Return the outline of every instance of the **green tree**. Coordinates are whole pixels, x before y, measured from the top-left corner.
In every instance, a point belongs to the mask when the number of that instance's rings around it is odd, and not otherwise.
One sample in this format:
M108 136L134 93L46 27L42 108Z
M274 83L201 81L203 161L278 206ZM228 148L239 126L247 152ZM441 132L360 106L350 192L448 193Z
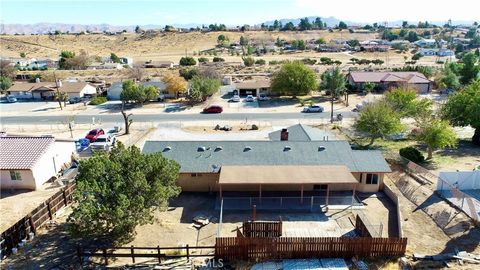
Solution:
M195 76L190 82L189 98L192 103L196 103L204 101L210 96L217 92L221 84L219 79L212 76L202 75L204 76Z
M448 122L436 119L423 124L420 128L420 132L417 136L417 140L426 144L428 153L427 159L431 159L433 155L433 151L436 149L448 147L454 147L456 144L456 136L455 132Z
M273 74L271 87L273 92L283 95L292 95L290 96L307 95L313 90L317 88L317 80L314 72L309 68L305 66L302 62L298 61L294 61L283 64L279 70Z
M418 40L419 40L417 33L413 31L409 31L406 39L407 40L410 42L414 42Z
M319 29L323 29L324 27L324 25L320 17L317 17L314 22L314 28Z
M348 27L346 23L342 21L340 21L338 25L338 28L341 29L347 29Z
M441 89L456 89L460 86L459 80L457 76L450 67L451 66L446 65L445 66L438 81L438 87Z
M244 46L248 44L248 40L243 36L241 36L239 41L240 45Z
M71 65L69 60L74 58L75 57L75 53L71 51L61 51L60 56L59 65L59 69L71 69Z
M255 61L253 57L242 57L243 62L246 67L249 67L254 65L255 63Z
M185 79L186 80L191 80L194 76L198 75L199 72L197 68L184 68L179 70L179 75Z
M8 77L1 76L0 79L0 92L3 93L8 89L10 88L12 84L12 80Z
M229 41L229 38L226 36L222 34L218 36L217 39L217 43L221 45L223 45Z
M324 90L329 92L330 96L331 108L331 122L333 123L334 120L333 115L333 109L334 99L339 97L345 92L346 88L346 80L340 69L336 66L335 68L325 71L321 76L320 90Z
M306 17L302 19L301 18L298 26L301 31L308 30L312 29L312 25L307 17Z
M453 94L449 96L448 100L442 108L441 113L443 118L449 120L452 125L457 126L472 126L475 130L472 140L473 143L480 146L480 80L478 79L460 91L457 91Z
M111 53L110 58L114 63L119 63L121 62L119 57L114 53Z
M470 52L465 54L462 58L463 65L461 69L460 70L460 82L465 85L466 85L478 77L480 70L480 66L476 64L477 60L477 56L472 52Z
M284 31L291 31L295 30L295 24L294 26L293 22L288 22L288 24L287 22L281 30Z
M364 84L364 92L366 93L370 93L375 88L376 84L371 82L368 82Z
M358 117L356 118L354 126L356 131L363 134L370 139L369 146L373 144L375 139L385 137L402 131L404 127L401 123L399 115L392 109L390 105L383 101L379 101L369 104L362 109Z
M154 220L153 212L157 209L164 209L168 204L168 200L180 194L180 189L176 184L180 167L175 161L164 158L160 153L142 154L139 148L133 146L126 148L121 142L108 153L94 153L93 157L81 161L76 179L76 188L74 194L75 205L69 219L71 224L70 231L76 237L98 238L120 244L130 240L134 234L136 225L152 224Z
M196 65L196 60L192 57L182 57L179 62L180 65L183 66L192 66Z
M320 38L316 40L315 39L315 44L326 44L326 42L325 38Z
M427 99L417 99L417 93L414 89L404 88L396 88L392 89L385 94L385 102L401 117L411 117L415 120L417 124L421 124L430 120L433 112L432 108L433 104L431 100Z

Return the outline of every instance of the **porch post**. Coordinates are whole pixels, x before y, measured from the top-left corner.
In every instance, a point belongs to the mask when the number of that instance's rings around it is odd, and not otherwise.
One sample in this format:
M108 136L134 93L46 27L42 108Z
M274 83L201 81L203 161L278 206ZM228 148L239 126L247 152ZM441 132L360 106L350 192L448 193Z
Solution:
M325 205L328 212L329 198L329 190L330 188L328 183L327 185L327 190L326 201Z
M220 199L223 199L222 191L222 187L220 183L219 186L219 191Z
M260 183L259 188L259 201L261 204L262 198L262 186Z
M356 184L353 184L352 200L351 205L352 209L353 209L354 197L355 197L356 189Z
M303 200L304 190L304 186L302 183L301 188L301 204L303 204Z

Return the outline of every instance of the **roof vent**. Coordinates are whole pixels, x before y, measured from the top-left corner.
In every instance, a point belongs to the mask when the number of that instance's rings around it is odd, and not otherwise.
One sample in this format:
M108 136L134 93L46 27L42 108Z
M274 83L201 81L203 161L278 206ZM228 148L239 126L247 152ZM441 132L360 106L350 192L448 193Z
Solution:
M206 151L206 147L205 146L201 146L197 148L198 153L199 152L203 152Z
M215 150L213 151L218 152L224 149L223 148L222 146L221 146L216 146Z
M163 152L167 152L171 150L172 149L171 146L166 146L163 150Z
M250 151L253 149L249 146L245 146L244 150L243 151L245 152Z
M283 150L285 152L286 151L290 151L291 149L291 147L289 146L285 146Z
M324 151L327 149L323 146L319 146L318 149L319 152Z

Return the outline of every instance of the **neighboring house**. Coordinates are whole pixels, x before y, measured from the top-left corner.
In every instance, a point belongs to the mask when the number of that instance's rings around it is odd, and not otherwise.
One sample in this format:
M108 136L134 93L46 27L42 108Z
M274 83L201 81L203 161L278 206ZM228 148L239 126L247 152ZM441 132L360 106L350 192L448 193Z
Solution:
M123 82L114 82L107 90L107 99L110 100L120 100L120 95L123 90L122 86ZM152 85L158 88L160 92L160 95L162 95L167 98L172 98L176 96L172 95L169 95L166 91L166 84L161 81L149 81L145 82L140 83L146 86L152 86Z
M112 69L124 69L123 64L111 62L103 63L97 62L93 62L95 63L92 63L87 66L87 70L95 70Z
M129 57L120 57L120 63L123 65L128 65L129 67L133 67L133 59Z
M303 196L303 192L347 191L376 192L382 189L384 174L392 172L380 151L368 150L352 150L347 141L147 141L142 149L145 154L159 152L165 157L174 160L179 163L181 167L177 184L186 192L219 192L222 197L222 191L239 192L259 192L261 197L262 193L283 191L285 195Z
M417 52L423 56L441 56L439 57L453 56L455 55L453 51L448 49L441 49L435 48L427 49L429 48L424 48L420 50Z
M170 61L153 61L151 60L144 63L144 65L145 68L173 68L174 66L174 62Z
M52 99L57 91L57 85L55 82L44 82L28 83L21 82L15 83L7 90L7 94L15 96L18 99L24 99L47 100ZM95 87L85 82L61 82L61 80L58 84L59 88L58 89L60 92L64 92L68 94L69 98L76 97L82 97L86 95L93 95L97 93Z
M416 89L418 93L427 93L431 91L433 83L425 77L422 73L416 72L350 72L347 77L349 83L356 86L358 90L362 90L365 83L373 83L382 89L386 90L391 88L400 87L410 87Z
M54 137L48 136L41 136L37 137L31 136L12 136L4 135L0 137L0 187L2 190L7 189L20 189L37 190L47 181L57 176L58 172L70 165L72 159L72 155L76 153L74 141L56 141Z
M419 40L414 42L414 44L420 47L433 47L437 45L437 44L441 46L447 44L447 42L443 40L438 40L438 41L434 39L421 39Z
M367 44L365 45L361 45L360 48L363 51L373 52L377 51L382 52L387 52L390 48L390 46L389 45L371 44Z
M249 81L237 82L235 84L235 91L241 96L252 95L257 97L261 94L265 94L266 95L270 94L271 86L271 84L270 80L264 80L266 79L262 80L253 80Z
M335 135L325 130L324 130L301 124L297 124L283 129L274 131L268 134L269 139L272 141L322 141L337 140Z

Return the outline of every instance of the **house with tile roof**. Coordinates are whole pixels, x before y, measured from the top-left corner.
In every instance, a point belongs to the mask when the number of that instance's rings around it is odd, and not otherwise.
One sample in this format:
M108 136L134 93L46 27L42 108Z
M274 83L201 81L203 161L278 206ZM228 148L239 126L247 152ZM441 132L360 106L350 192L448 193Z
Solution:
M428 93L432 90L433 82L427 78L421 73L417 72L350 72L347 77L348 82L359 90L363 90L365 83L374 83L378 87L383 90L387 90L391 88L402 87L406 87L416 89L418 93L423 94Z
M17 82L12 85L8 90L7 88L7 93L14 96L18 99L23 99L46 100L53 99L54 95L57 90L57 84L54 82L37 82L33 83ZM68 93L69 98L76 97L82 97L86 95L90 95L97 94L96 87L88 83L84 82L77 82L79 81L71 82L68 81L64 82L58 82L58 91Z
M282 135L282 131L270 135L275 136L283 136L281 140L251 141L147 141L142 150L144 154L160 153L166 158L174 160L180 164L180 173L177 182L184 192L218 192L220 196L227 193L258 195L258 197L275 195L286 196L292 194L303 199L304 195L309 194L313 196L329 194L329 192L376 192L382 189L384 175L392 171L380 151L368 150L353 150L347 141L339 140L327 140L322 137L313 136L312 132L301 131L302 127L296 126L285 129L293 131L286 137Z
M70 164L72 156L76 151L74 141L59 141L50 136L12 136L3 134L0 137L0 189L19 189L34 190L41 189L43 184L49 180L56 177L59 171L60 171Z

